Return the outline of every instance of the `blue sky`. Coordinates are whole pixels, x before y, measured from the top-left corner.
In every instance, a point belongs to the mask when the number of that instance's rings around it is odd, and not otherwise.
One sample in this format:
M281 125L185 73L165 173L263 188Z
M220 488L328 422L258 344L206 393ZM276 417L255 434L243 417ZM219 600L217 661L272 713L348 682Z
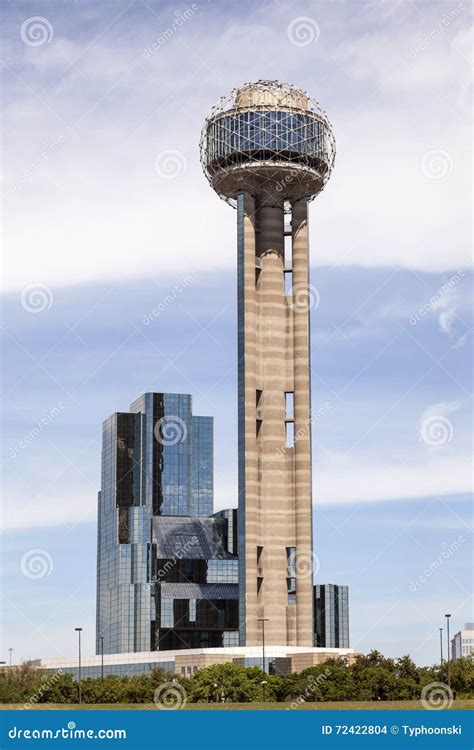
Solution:
M337 141L336 169L327 187L311 206L312 280L321 302L312 312L313 413L321 409L313 427L315 534L321 581L350 585L352 647L364 651L375 647L392 656L410 652L419 663L435 662L444 612L451 611L453 632L471 618L470 474L471 310L468 80L468 4L399 2L201 3L190 6L145 2L71 2L10 3L4 12L5 242L3 325L3 419L4 451L2 659L14 647L14 658L68 655L75 649L74 626L83 625L86 652L93 653L95 618L95 515L100 476L100 422L147 390L192 392L195 412L215 416L216 508L237 505L235 213L212 193L200 171L198 145L203 120L220 95L248 79L280 78L307 89L329 113ZM47 553L48 576L29 578L21 572L24 555L37 548ZM27 19L41 14L45 42L28 37ZM163 178L159 166L171 149L176 175ZM170 293L175 299L147 324L143 321ZM296 21L303 30L302 38L290 35ZM186 21L174 22L189 7Z

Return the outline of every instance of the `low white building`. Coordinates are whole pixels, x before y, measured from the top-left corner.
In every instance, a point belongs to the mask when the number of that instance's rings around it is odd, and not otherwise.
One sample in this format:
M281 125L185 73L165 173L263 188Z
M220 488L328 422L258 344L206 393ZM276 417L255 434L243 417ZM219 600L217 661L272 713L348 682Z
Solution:
M456 659L474 654L474 623L465 623L464 629L455 634L451 641L451 658Z
M139 652L88 656L81 656L81 674L82 678L112 675L132 675L148 673L157 668L162 668L173 674L189 676L198 670L215 664L228 663L251 667L263 665L263 650L261 646L241 647L190 649L167 651ZM283 674L299 671L337 657L344 657L351 661L355 656L353 649L279 646L265 646L265 670L270 673ZM46 672L70 672L77 680L79 664L78 656L72 657L34 660L33 664Z

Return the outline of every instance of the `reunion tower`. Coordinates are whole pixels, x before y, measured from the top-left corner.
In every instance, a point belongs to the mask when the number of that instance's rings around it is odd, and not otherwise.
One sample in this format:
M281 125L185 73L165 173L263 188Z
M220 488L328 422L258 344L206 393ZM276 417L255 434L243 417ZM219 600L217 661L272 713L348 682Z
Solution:
M331 173L335 155L335 141L326 113L305 92L276 81L259 81L238 87L218 102L205 122L201 139L201 161L207 178L217 194L237 209L238 279L238 381L240 628L241 645L253 646L262 644L263 627L268 645L313 646L313 578L310 373L310 323L311 291L309 280L308 204L323 188Z

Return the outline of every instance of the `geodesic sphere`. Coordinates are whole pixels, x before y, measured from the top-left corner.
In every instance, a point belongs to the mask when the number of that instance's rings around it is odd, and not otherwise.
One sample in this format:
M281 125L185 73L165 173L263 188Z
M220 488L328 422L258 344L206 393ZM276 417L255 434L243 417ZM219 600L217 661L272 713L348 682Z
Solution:
M201 136L201 164L210 184L222 198L233 205L239 192L263 193L265 197L289 201L305 198L312 199L322 190L331 173L335 156L335 141L328 118L320 106L305 93L289 85L273 81L259 81L241 86L222 98L205 121Z

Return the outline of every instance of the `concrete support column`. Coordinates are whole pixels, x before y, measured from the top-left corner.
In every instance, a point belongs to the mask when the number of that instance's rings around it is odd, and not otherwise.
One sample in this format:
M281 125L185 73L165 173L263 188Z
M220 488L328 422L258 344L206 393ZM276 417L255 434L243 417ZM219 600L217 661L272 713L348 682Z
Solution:
M294 380L294 421L295 441L294 450L295 472L295 526L297 565L297 580L296 584L297 598L297 645L313 645L313 592L312 513L311 454L310 375L310 328L309 313L311 296L309 292L309 253L308 230L308 208L306 199L294 203L292 207L292 266L293 270L292 285Z
M257 347L256 266L255 201L249 193L243 193L239 196L238 213L238 327L239 457L239 570L240 587L239 594L240 639L241 645L258 642L258 634L256 549L258 542L258 492L256 430L256 387Z
M257 440L257 449L259 465L259 545L263 550L261 554L261 579L257 602L259 617L266 617L265 636L269 644L287 643L286 607L287 603L286 547L292 543L292 514L291 459L288 473L288 458L285 448L285 392L287 388L285 363L288 357L287 314L284 284L284 211L281 205L263 205L257 208L257 240L258 278L256 285L258 326L257 365L257 386L262 393L259 403L261 423Z

